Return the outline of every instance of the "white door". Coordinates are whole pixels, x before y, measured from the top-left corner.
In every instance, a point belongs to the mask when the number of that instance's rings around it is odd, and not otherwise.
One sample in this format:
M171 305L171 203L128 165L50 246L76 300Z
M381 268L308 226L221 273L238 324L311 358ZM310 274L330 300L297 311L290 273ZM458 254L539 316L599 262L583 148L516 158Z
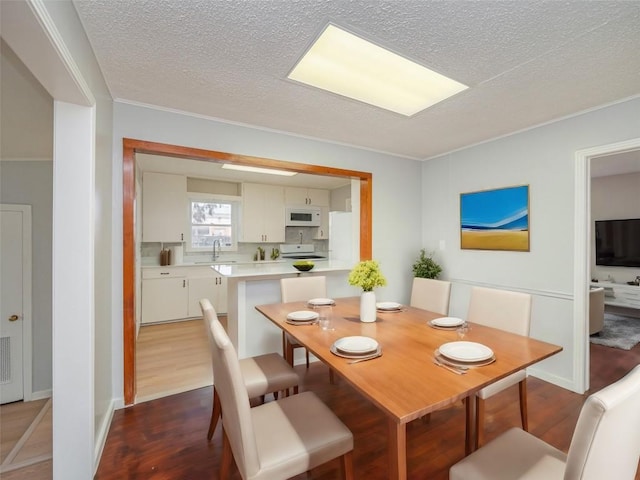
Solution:
M25 279L30 279L30 275L25 273L30 266L30 240L31 212L29 206L15 205L2 205L0 216L0 367L0 403L6 403L24 399L24 386L23 341L25 322L25 316L30 314L26 301L24 283Z

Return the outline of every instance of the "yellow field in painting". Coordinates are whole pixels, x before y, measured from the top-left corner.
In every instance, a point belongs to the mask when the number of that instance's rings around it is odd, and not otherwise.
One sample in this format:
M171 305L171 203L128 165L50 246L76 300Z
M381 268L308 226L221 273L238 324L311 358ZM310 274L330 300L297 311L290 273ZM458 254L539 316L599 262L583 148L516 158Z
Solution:
M529 240L528 231L463 231L461 234L461 248L466 249L508 250L519 251L529 251Z

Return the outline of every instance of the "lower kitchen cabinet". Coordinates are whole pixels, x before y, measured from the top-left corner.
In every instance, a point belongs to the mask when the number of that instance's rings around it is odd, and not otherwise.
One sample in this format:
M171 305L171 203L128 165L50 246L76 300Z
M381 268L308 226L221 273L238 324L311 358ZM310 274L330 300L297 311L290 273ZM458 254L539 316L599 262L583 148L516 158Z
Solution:
M187 309L188 295L187 281L186 277L169 277L165 278L159 278L143 279L142 286L142 316L141 323L144 324L186 318L188 313Z
M220 275L208 266L188 267L179 267L148 268L144 269L142 274L141 309L142 316L141 323L146 324L202 316L198 300L205 298L210 300L218 314L227 314L227 287L226 278Z
M226 314L227 310L227 291L226 278L215 273L213 270L209 269L211 273L207 276L189 276L189 300L188 313L190 317L202 316L201 309L199 303L200 299L207 298L212 303L217 314Z

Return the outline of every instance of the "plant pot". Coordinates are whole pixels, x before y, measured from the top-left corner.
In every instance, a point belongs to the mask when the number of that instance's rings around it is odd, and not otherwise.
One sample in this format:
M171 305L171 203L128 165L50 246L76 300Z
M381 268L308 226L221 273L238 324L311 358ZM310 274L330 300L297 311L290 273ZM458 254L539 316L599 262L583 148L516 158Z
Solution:
M376 300L375 293L372 291L362 292L360 304L360 320L365 323L376 322Z

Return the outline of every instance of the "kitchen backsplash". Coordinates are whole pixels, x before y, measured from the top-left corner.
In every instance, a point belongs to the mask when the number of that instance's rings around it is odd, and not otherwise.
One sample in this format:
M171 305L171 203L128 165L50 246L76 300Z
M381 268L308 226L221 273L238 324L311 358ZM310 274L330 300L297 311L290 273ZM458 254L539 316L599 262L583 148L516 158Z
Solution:
M238 243L238 250L234 252L222 252L219 259L221 260L228 259L236 260L251 261L258 247L262 247L265 251L266 260L269 260L273 248L279 248L281 243ZM159 264L160 255L163 245L165 249L180 245L180 243L175 243L143 242L141 245L141 259L142 265L155 265ZM328 249L328 240L313 240L311 232L307 235L303 234L303 238L302 243L309 244L313 244L316 252L327 253ZM204 257L210 256L212 252L187 252L185 248L183 255L183 263L192 263L196 260L201 262ZM286 243L299 244L300 240L299 230L311 230L307 227L302 228L296 228L294 233L291 228L287 228Z

